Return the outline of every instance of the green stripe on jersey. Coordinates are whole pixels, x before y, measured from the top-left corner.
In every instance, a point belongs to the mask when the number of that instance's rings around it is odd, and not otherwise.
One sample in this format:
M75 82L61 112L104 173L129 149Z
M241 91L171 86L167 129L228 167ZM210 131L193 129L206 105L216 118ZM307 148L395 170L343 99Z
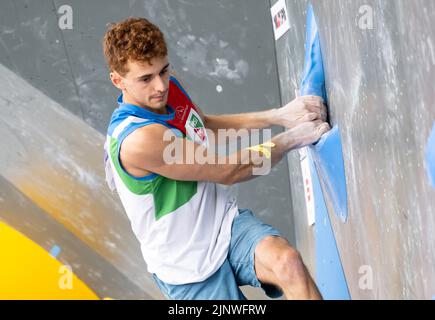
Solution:
M149 180L141 180L135 179L126 173L121 167L118 155L118 139L110 137L110 154L112 162L115 166L116 171L120 177L122 181L129 191L136 195L140 195L153 194L156 221L167 214L171 213L189 201L197 192L197 181L182 181L170 179L160 175L158 175L154 178Z

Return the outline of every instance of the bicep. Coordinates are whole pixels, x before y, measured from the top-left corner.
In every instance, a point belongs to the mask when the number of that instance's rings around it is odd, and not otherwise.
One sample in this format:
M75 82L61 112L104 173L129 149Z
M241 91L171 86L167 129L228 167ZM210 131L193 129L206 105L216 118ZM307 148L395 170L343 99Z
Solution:
M136 168L153 172L171 179L189 181L209 181L219 183L225 183L227 173L232 168L224 161L219 161L217 155L203 146L187 139L176 137L171 130L161 126L152 130L139 132L126 138L123 149L124 155L124 160Z

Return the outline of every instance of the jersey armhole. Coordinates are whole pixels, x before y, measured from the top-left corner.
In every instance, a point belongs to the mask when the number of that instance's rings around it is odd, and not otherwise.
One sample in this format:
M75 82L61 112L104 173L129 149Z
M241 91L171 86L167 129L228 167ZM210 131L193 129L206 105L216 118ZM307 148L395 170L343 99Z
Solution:
M121 146L126 137L136 130L142 127L152 124L161 123L156 121L150 120L144 122L140 123L133 123L128 126L127 127L119 136L118 140L117 153L117 159L119 166L124 173L131 178L135 180L142 181L147 181L152 180L158 176L160 176L157 174L152 172L149 174L145 176L141 177L137 177L132 175L128 172L127 171L122 164L120 157L120 152Z

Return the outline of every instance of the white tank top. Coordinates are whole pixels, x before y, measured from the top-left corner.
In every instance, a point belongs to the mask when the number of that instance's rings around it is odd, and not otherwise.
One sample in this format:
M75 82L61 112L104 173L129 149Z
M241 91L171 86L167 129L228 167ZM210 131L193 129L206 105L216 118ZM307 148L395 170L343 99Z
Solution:
M159 123L171 128L178 136L183 136L182 132L165 122L174 118L174 109L169 105L170 114L165 115L157 114L134 105L122 103L122 95L118 98L119 106L113 113L109 127L105 146L106 152L106 175L110 186L116 188L132 227L133 231L140 243L142 253L150 273L155 273L159 279L169 284L183 284L203 281L218 270L227 257L231 234L232 220L239 214L235 197L231 196L229 187L210 182L173 180L154 173L142 178L133 177L122 168L119 158L119 150L124 139L136 129L154 123ZM200 117L195 111L191 109L192 115L189 119L193 119L196 127L204 127ZM186 130L187 138L198 142L197 130ZM181 87L174 77L170 79L177 85ZM200 140L205 141L202 130Z

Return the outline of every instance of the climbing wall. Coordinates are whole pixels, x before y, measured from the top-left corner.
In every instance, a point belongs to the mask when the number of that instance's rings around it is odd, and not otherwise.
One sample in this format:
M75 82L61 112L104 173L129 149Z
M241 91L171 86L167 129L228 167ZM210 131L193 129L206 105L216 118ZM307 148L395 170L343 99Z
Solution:
M66 297L63 292L53 292L58 297L157 299L162 297L146 271L138 246L116 194L110 194L104 183L102 163L102 145L107 124L118 92L111 85L101 49L101 40L107 24L131 16L144 16L158 24L167 37L172 65L186 83L194 100L207 113L216 114L262 110L282 105L292 100L301 88L307 47L307 0L285 0L290 28L281 38L275 41L270 9L276 0L205 1L201 0L170 1L165 0L96 1L72 0L73 29L60 29L59 24L64 0L5 0L0 3L0 221L3 244L10 242L0 260L20 280L20 273L36 274L46 266L55 271L62 265L72 266L79 290ZM435 3L431 0L312 0L322 52L330 120L340 141L343 170L346 200L346 220L337 210L328 191L338 189L316 160L318 155L330 157L330 143L313 146L310 163L301 173L301 153L293 152L267 175L235 187L240 207L250 207L257 216L276 227L298 248L326 298L359 299L393 298L430 299L435 295L435 238L435 123L434 92L435 58L434 41ZM307 217L305 173L311 172L311 190L315 203L314 225ZM29 250L41 258L41 267L9 268L13 264L30 262L20 253ZM247 292L250 298L265 298L257 291ZM56 280L52 273L47 279Z
M166 35L172 66L188 87L190 95L205 112L215 114L261 110L279 106L280 100L268 3L261 0L215 1L190 0L186 1L150 0L110 1L4 0L0 5L0 219L33 242L60 261L71 266L74 273L88 285L98 297L129 298L163 298L148 273L132 231L117 195L111 193L104 183L102 146L110 116L116 106L116 98L119 93L110 82L101 47L101 41L108 23L122 20L129 16L143 16L158 24ZM240 207L249 207L261 218L277 227L290 239L294 241L287 164L283 161L270 175L235 187ZM66 12L63 5L70 5L72 16L72 29L59 27ZM249 297L265 297L257 293Z
M152 291L152 282L143 271L143 262L137 252L139 246L130 231L130 227L122 214L122 209L114 194L104 191L105 184L101 162L103 158L98 151L103 145L103 138L95 129L91 128L12 72L1 66L0 84L2 91L0 95L0 142L2 151L0 155L1 170L0 185L0 220L12 227L45 250L47 255L51 252L63 265L67 265L101 297L147 298L160 296L157 290ZM29 262L27 272L38 278L35 268ZM24 281L22 293L24 297L30 297ZM2 256L2 263L14 263ZM142 289L150 286L148 294ZM9 246L14 249L15 244L10 241ZM24 254L17 249L18 256Z
M435 53L434 49L435 31L432 24L435 17L435 3L431 1L347 1L334 0L330 1L312 1L317 21L322 50L331 123L339 128L342 143L347 192L348 216L346 222L342 222L332 203L326 199L329 217L351 299L418 299L431 299L435 293L435 240L433 231L435 226L435 190L431 181L433 145L430 138L435 119L434 90ZM293 99L301 81L304 63L305 21L308 1L287 1L290 30L276 42L278 68L283 103ZM305 186L300 168L300 154L294 152L288 156L297 245L302 252L313 274L319 274L316 268L322 265L316 245L316 230L323 221L316 221L313 226L308 226L304 190ZM319 174L325 196L326 177Z

